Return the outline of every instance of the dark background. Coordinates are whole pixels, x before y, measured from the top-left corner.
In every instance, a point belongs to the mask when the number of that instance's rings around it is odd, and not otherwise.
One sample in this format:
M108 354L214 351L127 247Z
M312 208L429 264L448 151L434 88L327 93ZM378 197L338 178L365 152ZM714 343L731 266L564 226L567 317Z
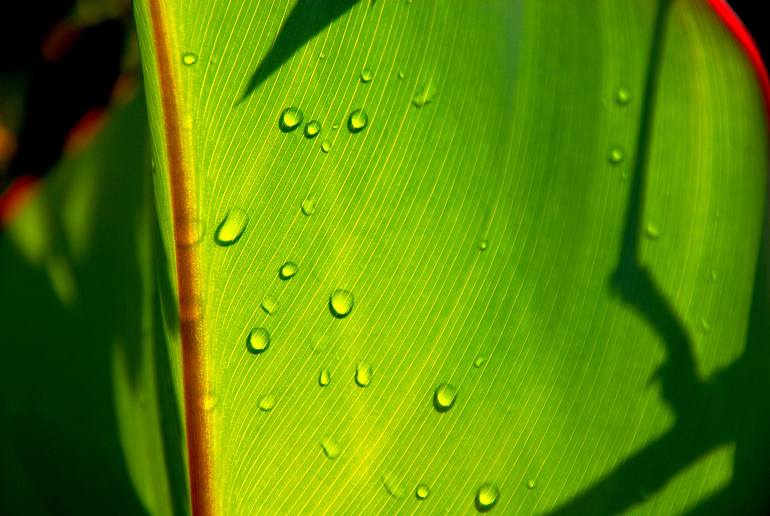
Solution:
M125 54L136 54L130 0L81 1L75 0L7 1L0 12L0 194L13 179L20 176L42 176L57 162L72 136L98 119L99 109L108 105L120 78L139 76L138 59L128 61ZM734 0L730 3L753 35L764 58L770 56L767 40L767 16L762 15L767 3L763 0Z

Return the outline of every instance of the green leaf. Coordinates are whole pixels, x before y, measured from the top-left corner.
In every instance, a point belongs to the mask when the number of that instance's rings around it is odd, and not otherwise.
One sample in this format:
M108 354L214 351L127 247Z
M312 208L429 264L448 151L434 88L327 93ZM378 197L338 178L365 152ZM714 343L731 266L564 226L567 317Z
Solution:
M705 1L394 1L140 1L136 6L155 155L161 172L155 183L161 231L179 303L185 413L193 513L206 514L468 512L491 509L510 514L556 511L597 514L636 510L654 515L723 508L755 512L767 501L762 478L770 457L768 412L768 294L762 250L769 148L761 92L745 55ZM278 271L285 262L297 263L296 275L284 279ZM321 124L314 138L303 134L310 120Z

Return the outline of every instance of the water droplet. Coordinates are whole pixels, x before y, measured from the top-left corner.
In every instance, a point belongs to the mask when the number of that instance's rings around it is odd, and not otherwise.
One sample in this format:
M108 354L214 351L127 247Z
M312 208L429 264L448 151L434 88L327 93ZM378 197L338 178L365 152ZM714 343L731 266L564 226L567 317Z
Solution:
M298 270L298 266L295 262L287 261L280 267L279 272L279 278L282 280L287 280L291 278L297 274Z
M485 238L479 242L479 243L478 247L480 251L483 251L487 249L489 244L488 245L488 240Z
M706 317L702 317L700 321L701 327L703 331L703 332L707 334L711 332L712 328L711 324L707 318Z
M372 378L373 372L371 366L367 363L361 363L356 366L355 383L360 387L367 387L370 383Z
M320 122L314 120L307 123L304 129L304 136L309 139L315 138L320 132L322 128Z
M435 409L439 412L445 412L452 408L456 398L457 390L453 385L446 383L442 383L436 388L433 400Z
M365 111L361 109L357 109L352 112L349 117L348 122L348 128L351 133L357 133L363 130L367 126L368 122L368 116Z
M247 350L253 354L259 354L265 352L268 348L270 344L270 334L264 327L256 327L251 330L247 339Z
M324 140L321 145L321 148L322 152L326 153L330 152L331 146L331 142L328 140Z
M497 503L499 496L499 491L498 487L490 483L484 483L478 490L475 500L476 509L480 512L486 512L492 509Z
M332 314L337 318L343 318L349 315L354 305L354 298L353 293L347 290L337 289L329 296L329 307Z
M402 68L401 70L399 70L397 75L398 79L404 79L405 77L405 72Z
M225 247L235 244L241 237L245 229L247 222L247 218L245 213L238 209L231 209L225 216L215 232L215 242L220 245Z
M300 109L293 107L289 107L282 112L279 119L279 127L282 132L290 132L296 129L302 122L304 117L303 113Z
M261 303L261 307L266 313L271 315L276 313L279 307L279 303L278 303L277 299L272 296L268 295L263 299Z
M319 54L319 59L322 60L326 59L327 56L325 52L323 51L322 50Z
M717 279L717 271L712 269L710 273L710 278L713 282L714 281Z
M395 499L403 499L406 493L406 490L399 476L392 472L389 472L382 475L381 480L386 491Z
M191 52L187 52L182 55L182 57L183 63L188 66L190 66L196 63L198 59L197 55Z
M335 439L331 437L325 437L319 442L326 456L330 459L336 459L341 454L341 450L339 445Z
M277 400L275 396L269 393L260 400L258 405L259 409L265 412L269 412L275 407Z
M324 387L329 385L331 378L331 377L330 373L328 369L325 368L320 371L318 379L318 382L321 387Z
M372 81L374 75L372 70L368 68L366 68L361 72L360 77L361 82L366 83L368 83Z
M316 201L312 198L308 198L303 200L301 204L301 210L304 215L309 216L313 214L315 210L316 205Z
M209 412L215 408L217 403L217 399L215 394L209 391L204 397L203 401L203 405L204 411Z
M182 245L187 246L191 246L195 245L201 241L204 231L204 224L198 219L192 219L186 224L181 224L179 232L179 240Z
M420 108L430 103L434 100L437 90L432 82L427 82L420 87L416 92L412 99L413 106Z
M645 227L645 233L648 238L653 240L657 240L660 235L660 231L657 225L652 222L648 222Z
M616 92L616 102L620 105L628 105L632 101L633 97L631 90L626 86L620 86Z
M624 159L625 155L623 149L618 146L613 146L610 150L608 157L609 162L612 164L617 164L621 163Z
M527 488L531 490L535 488L536 484L535 480L533 479L529 479L527 482Z
M332 125L332 129L335 130L339 129L339 125L341 124L337 123L333 123Z
M425 500L430 494L430 489L428 485L424 484L419 484L416 489L415 494L418 500Z
M475 358L473 365L475 368L479 368L483 366L486 362L487 358L481 355L480 355Z

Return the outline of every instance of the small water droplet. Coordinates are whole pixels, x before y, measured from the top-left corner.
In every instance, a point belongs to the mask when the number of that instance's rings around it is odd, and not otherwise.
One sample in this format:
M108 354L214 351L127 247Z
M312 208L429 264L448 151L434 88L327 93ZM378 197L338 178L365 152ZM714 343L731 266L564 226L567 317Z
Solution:
M291 278L297 274L298 270L298 266L295 262L291 261L287 261L280 267L279 272L279 278L282 280L287 280Z
M480 251L483 251L487 249L489 244L488 245L488 240L485 238L479 242L479 243L478 247Z
M302 201L301 206L301 210L304 215L309 216L313 214L315 210L316 205L316 201L311 198L307 198Z
M330 373L328 369L325 368L320 371L318 379L318 382L321 387L324 387L329 385L331 378L331 377Z
M473 365L475 368L479 368L483 366L486 362L487 358L481 355L480 355L475 358Z
M703 332L707 334L711 332L712 328L711 324L707 318L706 317L702 317L700 321L701 327L703 331Z
M432 82L428 82L424 84L417 90L412 99L413 106L420 108L432 102L436 96L437 90L435 86Z
M435 389L433 400L435 409L439 412L447 412L454 404L458 390L453 385L446 383L442 383Z
M198 218L190 220L187 224L182 224L179 231L180 235L179 236L180 243L185 246L191 246L195 245L201 241L204 231L204 225Z
M534 479L529 479L527 482L527 488L531 490L535 488L536 487L536 483Z
M196 63L198 59L197 55L191 52L185 52L182 56L183 63L188 66L190 66Z
M277 299L272 296L268 295L263 299L261 303L261 307L266 313L271 315L277 313L279 306Z
M321 145L321 148L322 152L327 153L329 153L331 149L331 142L328 140L324 140Z
M260 400L258 405L259 409L265 412L269 412L275 407L277 400L275 396L269 393Z
M326 59L327 56L325 52L323 51L322 50L319 54L319 59L322 60Z
M363 130L367 126L368 122L368 116L365 111L361 109L353 110L348 119L348 128L351 133L357 133Z
M367 387L370 383L372 378L373 372L371 366L367 363L361 363L356 366L355 383L360 387Z
M397 75L398 79L404 79L405 77L405 72L402 68L401 70L399 70Z
M347 290L337 289L329 296L329 307L332 314L337 318L343 318L349 315L354 305L354 298L353 293Z
M381 480L386 491L395 499L403 499L406 493L406 490L399 476L392 472L389 472L382 475Z
M361 72L360 77L361 82L366 83L368 83L372 81L374 75L372 70L368 68L366 68Z
M418 500L425 500L430 494L430 489L428 485L424 484L419 484L416 489L415 494Z
M213 410L216 406L217 402L216 394L209 392L204 396L203 401L203 405L204 411L209 412Z
M616 102L620 105L628 105L632 101L633 97L631 90L626 86L620 86L616 92Z
M241 237L247 224L247 218L245 213L238 209L231 209L225 216L215 232L215 242L221 246L230 246L236 243Z
M309 122L305 125L304 132L304 136L309 139L315 138L320 132L322 128L320 122L314 120Z
M282 132L290 132L294 130L302 123L304 116L302 111L295 107L290 107L285 109L284 109L279 118L279 127Z
M497 503L499 496L499 490L496 485L489 483L484 483L479 487L475 500L476 509L480 512L486 512L492 509Z
M713 270L713 268L710 272L710 277L711 281L715 281L717 278L717 274L716 270Z
M247 350L253 354L259 354L265 352L268 348L270 344L270 334L264 327L255 327L250 332L247 339Z
M657 240L660 236L660 231L657 225L652 222L648 222L645 227L645 233L648 238L652 240Z
M619 164L624 160L625 156L624 152L622 148L618 146L613 146L610 150L608 157L609 162L612 164Z
M339 445L335 439L331 437L325 437L319 442L326 456L330 459L336 459L341 453L341 449Z

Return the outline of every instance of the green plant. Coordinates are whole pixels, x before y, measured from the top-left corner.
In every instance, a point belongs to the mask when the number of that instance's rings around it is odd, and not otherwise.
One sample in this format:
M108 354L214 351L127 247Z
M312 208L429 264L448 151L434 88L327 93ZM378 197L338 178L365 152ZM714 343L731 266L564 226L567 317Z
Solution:
M110 125L83 154L65 162L9 228L1 243L4 293L14 297L0 317L7 356L2 365L4 471L12 480L3 497L23 512L134 512L207 514L467 512L604 514L633 510L653 514L734 509L757 513L767 501L764 474L770 461L770 419L762 406L770 389L766 228L768 148L762 93L745 53L703 1L397 1L199 2L141 0L135 6L149 122L141 98L115 109ZM153 190L149 184L150 154L154 160Z

